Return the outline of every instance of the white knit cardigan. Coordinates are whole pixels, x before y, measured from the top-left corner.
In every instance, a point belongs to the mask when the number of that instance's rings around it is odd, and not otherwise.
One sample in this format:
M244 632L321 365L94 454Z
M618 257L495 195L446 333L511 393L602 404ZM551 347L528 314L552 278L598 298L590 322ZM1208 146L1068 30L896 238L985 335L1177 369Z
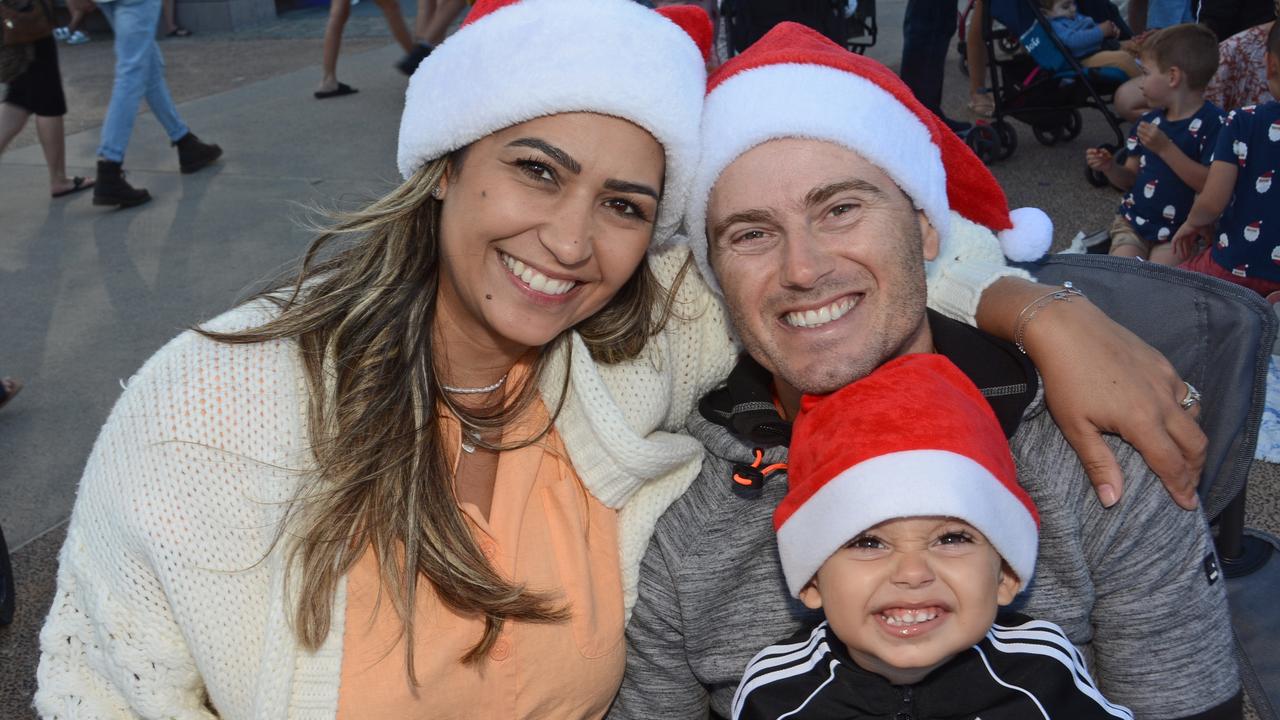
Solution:
M56 596L42 632L36 708L45 718L333 718L337 708L345 610L345 584L337 589L330 636L318 651L301 650L291 628L292 588L286 588L283 543L271 544L287 503L312 474L306 423L306 386L295 345L287 340L245 346L220 344L188 331L164 346L134 376L106 422L87 462L60 557ZM681 292L680 316L635 361L609 366L593 364L579 336L573 335L572 361L562 351L549 363L543 395L551 406L567 365L570 391L556 425L584 484L603 502L620 510L620 549L627 609L634 603L639 562L658 516L688 487L701 466L702 446L680 431L699 398L727 376L736 356L723 311L695 273ZM998 276L1020 274L1003 267L994 237L975 228L954 233L947 257L930 268L930 305L971 324L981 290ZM253 327L271 312L260 304L240 307L208 323L218 330ZM688 252L679 246L650 256L659 279L670 280Z

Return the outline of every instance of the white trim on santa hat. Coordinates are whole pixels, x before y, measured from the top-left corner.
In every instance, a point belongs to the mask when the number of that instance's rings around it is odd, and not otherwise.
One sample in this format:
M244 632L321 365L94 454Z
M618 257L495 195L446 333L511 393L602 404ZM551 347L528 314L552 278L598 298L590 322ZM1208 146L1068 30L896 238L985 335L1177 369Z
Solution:
M705 62L698 47L684 30L660 14L629 0L520 0L463 26L424 60L409 82L400 130L397 162L401 175L407 179L424 164L497 131L531 119L564 112L595 112L627 119L646 129L663 145L666 156L664 193L655 228L654 243L664 242L678 227L696 159L699 122L705 86Z
M708 284L720 292L707 258L706 215L710 193L722 173L733 161L754 147L778 138L804 138L833 142L854 151L887 173L926 215L946 244L951 218L947 195L946 174L939 149L925 124L891 94L867 78L823 65L788 63L748 69L726 79L708 95L702 115L702 153L689 201L687 230L691 249Z
M779 554L789 591L796 597L829 557L859 534L884 521L905 517L944 516L960 518L983 533L1026 587L1034 572L1038 542L1037 523L1028 508L992 473L971 458L949 451L924 449L898 452L873 457L841 472L808 497L777 530Z

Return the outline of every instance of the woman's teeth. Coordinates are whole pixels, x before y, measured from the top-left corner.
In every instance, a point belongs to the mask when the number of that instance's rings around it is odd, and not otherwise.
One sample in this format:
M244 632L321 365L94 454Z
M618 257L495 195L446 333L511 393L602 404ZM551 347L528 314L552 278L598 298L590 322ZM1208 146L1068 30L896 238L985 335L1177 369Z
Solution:
M881 617L887 624L894 627L915 625L935 619L939 613L937 609L929 608L927 609L909 610L895 609L882 612Z
M575 281L554 279L543 274L537 270L506 254L502 254L501 259L510 272L528 285L535 291L550 295L561 295L570 291L575 285Z
M838 319L842 317L856 305L856 300L850 297L844 297L816 310L799 311L787 313L784 317L786 322L793 327L811 328L820 326Z

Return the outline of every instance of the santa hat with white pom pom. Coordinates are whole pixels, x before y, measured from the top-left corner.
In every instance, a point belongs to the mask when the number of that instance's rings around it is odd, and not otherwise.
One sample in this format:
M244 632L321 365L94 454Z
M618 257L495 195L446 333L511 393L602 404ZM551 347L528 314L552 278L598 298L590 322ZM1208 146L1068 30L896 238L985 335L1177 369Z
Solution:
M1047 251L1052 239L1052 222L1037 208L1023 208L1010 212L1005 195L991 173L955 133L922 105L896 75L878 62L849 52L815 31L794 23L781 23L744 52L725 63L710 77L702 122L702 152L686 217L690 246L709 285L719 290L707 260L706 213L710 192L723 171L743 153L772 139L804 138L828 141L850 148L886 172L926 215L941 237L943 254L951 235L981 225L997 235L1004 255L1012 261L1035 261Z

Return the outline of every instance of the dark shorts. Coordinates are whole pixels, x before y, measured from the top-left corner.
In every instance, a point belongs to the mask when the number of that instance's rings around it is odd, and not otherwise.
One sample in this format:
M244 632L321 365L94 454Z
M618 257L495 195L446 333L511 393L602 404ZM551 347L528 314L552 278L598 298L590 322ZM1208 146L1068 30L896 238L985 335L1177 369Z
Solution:
M26 71L17 77L9 84L4 102L24 109L38 116L54 117L66 115L67 109L58 62L56 40L51 36L34 42L34 58Z

